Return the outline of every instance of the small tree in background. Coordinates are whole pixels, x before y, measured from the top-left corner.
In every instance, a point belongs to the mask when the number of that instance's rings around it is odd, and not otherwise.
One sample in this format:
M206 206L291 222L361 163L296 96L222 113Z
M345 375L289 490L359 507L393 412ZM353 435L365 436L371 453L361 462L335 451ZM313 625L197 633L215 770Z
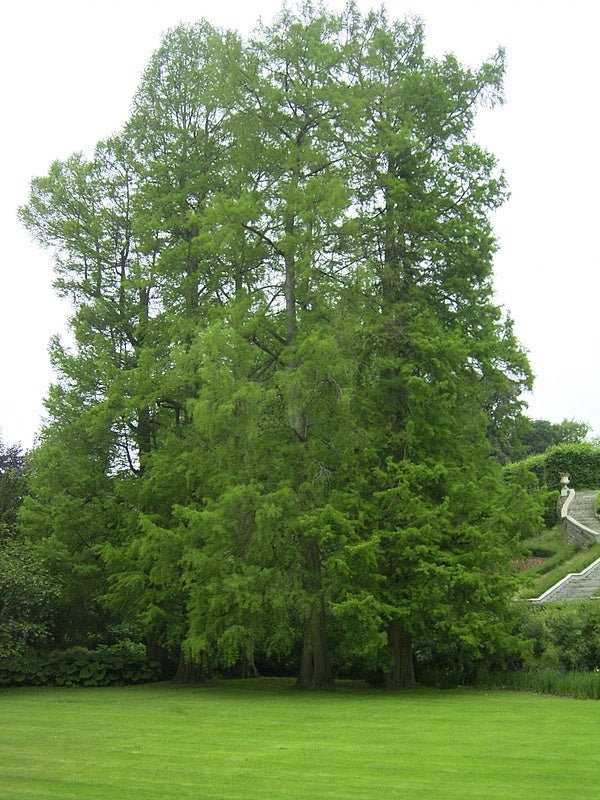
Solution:
M25 542L16 536L7 534L0 543L0 656L22 655L30 648L43 642L48 635L58 593L40 559Z
M26 468L26 457L19 444L6 446L0 438L0 537L15 526L18 510L21 505L26 492L27 485Z

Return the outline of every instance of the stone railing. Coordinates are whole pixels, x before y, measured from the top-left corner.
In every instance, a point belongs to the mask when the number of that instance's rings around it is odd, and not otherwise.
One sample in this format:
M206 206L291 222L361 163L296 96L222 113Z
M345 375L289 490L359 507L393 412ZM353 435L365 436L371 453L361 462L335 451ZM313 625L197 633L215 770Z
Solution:
M600 579L597 574L600 566L600 559L597 559L579 573L569 573L537 598L531 598L527 601L536 604L541 604L556 601L571 599L600 599L592 597L600 585ZM585 585L586 581L590 584L587 591ZM569 591L572 585L573 589Z

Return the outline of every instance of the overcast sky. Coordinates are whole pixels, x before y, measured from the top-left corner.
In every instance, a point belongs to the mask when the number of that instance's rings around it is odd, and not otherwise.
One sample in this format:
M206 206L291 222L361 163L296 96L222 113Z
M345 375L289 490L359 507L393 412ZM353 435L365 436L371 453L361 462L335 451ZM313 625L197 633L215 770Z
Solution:
M391 0L386 5L391 16L418 15L424 20L429 54L452 51L464 62L475 66L502 45L507 51L506 105L479 115L476 140L497 155L508 177L512 197L493 220L500 244L495 267L497 299L513 316L517 335L528 352L537 380L529 400L529 415L557 421L568 418L589 422L600 436L600 377L597 366L597 309L600 303L599 249L596 242L599 220L600 151L598 147L598 20L593 3L573 0L569 4L526 0L489 3L484 0ZM278 0L221 0L209 3L202 0L133 0L23 1L4 3L0 15L3 118L0 128L0 435L5 442L32 446L43 412L42 401L52 377L46 350L50 336L63 330L69 309L52 294L52 257L32 243L16 219L17 206L27 201L29 179L46 173L51 162L80 150L90 155L96 142L119 129L128 116L129 105L145 64L167 28L204 17L216 25L249 32L260 15L268 22L281 6ZM378 5L360 0L363 10Z

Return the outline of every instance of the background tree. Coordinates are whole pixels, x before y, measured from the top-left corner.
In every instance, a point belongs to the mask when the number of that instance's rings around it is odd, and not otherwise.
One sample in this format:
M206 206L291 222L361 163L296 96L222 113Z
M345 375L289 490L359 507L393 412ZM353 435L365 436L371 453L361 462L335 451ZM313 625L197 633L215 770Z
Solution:
M508 463L516 461L546 452L549 448L564 444L576 444L585 442L591 427L586 423L566 419L559 423L553 423L547 420L531 418L524 414L517 405L517 412L504 419L503 424L494 426L490 431L490 437L496 457L503 463Z
M56 609L55 604L58 593L57 587L53 582L40 559L22 539L14 535L6 534L0 541L0 657L23 656L29 648L43 643L49 636L51 623Z
M584 442L591 428L587 423L564 419L561 423L552 423L547 420L539 419L533 419L525 417L523 421L523 428L519 438L523 450L522 457L543 453L551 447L562 444L574 444Z
M19 445L5 445L0 438L0 540L2 535L15 528L18 510L21 505L27 489L26 464L26 457Z
M42 558L17 531L17 519L27 488L27 459L19 445L5 445L0 439L0 656L20 656L29 648L43 642L50 633L49 623L53 620L57 590L43 564Z

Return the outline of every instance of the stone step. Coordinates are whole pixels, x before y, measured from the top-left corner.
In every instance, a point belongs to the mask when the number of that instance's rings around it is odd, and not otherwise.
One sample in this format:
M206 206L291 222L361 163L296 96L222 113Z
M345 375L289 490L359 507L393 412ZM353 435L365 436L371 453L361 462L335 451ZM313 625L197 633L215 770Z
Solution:
M556 592L566 592L572 590L597 590L600 586L600 581L596 580L587 580L574 577L557 587Z
M569 600L585 600L593 597L600 591L600 559L580 573L576 573L559 582L547 592L547 596L542 600L535 598L532 602L557 602ZM590 529L600 533L600 522L595 513L595 503L597 492L586 492L576 494L572 501L568 512L570 517Z
M543 600L542 603L555 602L560 602L564 600L581 599L589 599L595 596L598 591L598 587L580 588L573 587L568 590L558 590L557 592L553 593Z

